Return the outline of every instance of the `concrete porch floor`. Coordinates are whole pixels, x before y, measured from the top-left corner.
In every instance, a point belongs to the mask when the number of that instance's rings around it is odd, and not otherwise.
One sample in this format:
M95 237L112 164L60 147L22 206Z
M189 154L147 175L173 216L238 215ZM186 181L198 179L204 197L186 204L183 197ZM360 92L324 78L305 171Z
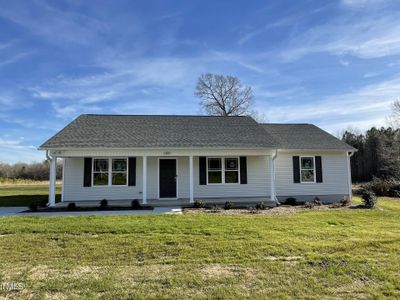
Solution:
M264 202L265 205L269 207L276 207L276 202L266 197L237 197L233 198L200 198L208 205L214 205L212 204L223 205L227 200L239 206L253 206L259 202ZM172 199L174 200L167 199L163 200L157 199L148 199L147 204L154 207L187 206L192 206L188 198L183 198L181 199ZM86 200L84 201L70 201L60 202L56 204L56 207L67 207L69 203L74 202L77 206L82 207L95 207L100 205L100 200ZM108 200L108 205L111 206L127 207L131 206L132 200ZM142 201L138 198L139 202Z

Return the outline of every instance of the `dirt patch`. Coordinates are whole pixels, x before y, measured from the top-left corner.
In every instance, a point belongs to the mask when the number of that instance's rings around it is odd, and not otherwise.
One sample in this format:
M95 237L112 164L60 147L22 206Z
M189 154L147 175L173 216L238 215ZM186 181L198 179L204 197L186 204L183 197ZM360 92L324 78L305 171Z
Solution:
M203 277L208 278L218 277L235 276L239 271L237 268L229 266L224 266L220 265L216 264L218 265L213 265L205 266L201 269L201 273Z
M249 215L272 216L289 215L293 215L299 212L306 211L312 211L319 210L317 211L332 210L342 210L352 208L350 207L336 207L329 205L324 205L311 207L307 207L303 205L299 206L294 206L282 205L278 207L269 208L264 210L246 209L232 209L228 210L220 209L207 209L203 208L199 209L195 208L185 208L182 213L191 214L206 213L210 214L227 215Z
M302 259L302 257L300 256L266 256L264 257L266 260L275 261L297 261Z

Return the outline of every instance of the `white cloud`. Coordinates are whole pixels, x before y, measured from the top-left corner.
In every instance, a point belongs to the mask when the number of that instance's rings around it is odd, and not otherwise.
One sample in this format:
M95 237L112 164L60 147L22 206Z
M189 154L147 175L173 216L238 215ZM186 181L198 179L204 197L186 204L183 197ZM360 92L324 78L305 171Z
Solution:
M393 55L400 55L400 23L398 22L400 15L397 11L390 14L382 13L354 15L338 18L326 24L314 27L307 30L290 41L288 48L281 53L281 57L287 61L292 61L313 53L327 53L335 55L352 55L363 59L383 57Z
M381 5L388 1L386 0L342 0L341 3L343 6L351 8L363 8L367 7Z
M400 75L394 79L366 86L355 91L342 94L328 96L318 101L314 101L305 103L301 101L284 105L278 105L271 108L264 106L259 106L267 115L272 122L302 122L319 124L333 131L337 129L342 129L350 125L364 129L373 126L384 126L386 118L390 111L390 105L394 99L396 99L400 93Z

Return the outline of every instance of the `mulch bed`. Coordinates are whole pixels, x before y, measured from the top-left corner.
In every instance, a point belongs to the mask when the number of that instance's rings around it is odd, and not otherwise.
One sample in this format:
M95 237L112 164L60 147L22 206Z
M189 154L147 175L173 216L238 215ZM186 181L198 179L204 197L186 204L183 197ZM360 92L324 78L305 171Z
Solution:
M289 215L293 215L299 212L306 211L311 211L316 210L320 211L329 210L342 210L358 208L364 208L359 206L346 206L326 205L322 205L318 206L308 207L304 205L293 206L285 205L281 205L281 206L270 208L263 210L259 210L247 208L236 208L225 210L222 208L217 209L203 208L185 208L182 213L191 214L196 214L203 213L223 215L257 215L270 216Z

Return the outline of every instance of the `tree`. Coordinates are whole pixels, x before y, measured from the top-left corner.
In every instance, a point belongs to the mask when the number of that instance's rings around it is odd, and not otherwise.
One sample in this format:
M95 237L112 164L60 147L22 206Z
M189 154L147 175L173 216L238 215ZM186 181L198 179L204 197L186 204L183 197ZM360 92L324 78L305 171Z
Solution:
M397 100L393 102L391 108L392 108L392 112L390 116L388 117L388 121L390 126L396 128L400 128L400 100Z
M254 96L251 87L247 86L243 86L239 79L233 76L226 76L213 74L207 73L209 74L202 74L199 78L197 83L195 95L201 99L200 104L205 112L210 115L223 116L234 116L249 115L253 113L251 109L254 102Z

